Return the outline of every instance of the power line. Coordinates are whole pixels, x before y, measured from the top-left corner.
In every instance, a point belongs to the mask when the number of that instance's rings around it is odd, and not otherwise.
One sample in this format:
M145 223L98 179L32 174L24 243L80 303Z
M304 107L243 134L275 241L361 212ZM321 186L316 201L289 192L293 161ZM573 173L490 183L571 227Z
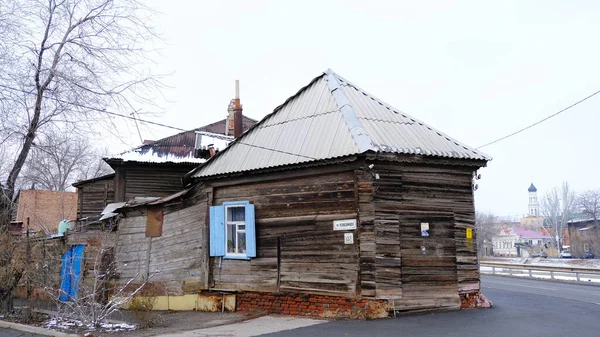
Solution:
M138 117L138 118L121 114L93 107L71 102L66 101L56 98L44 96L46 98L60 103L73 105L87 109L104 113L132 120L135 122L137 127L137 122L141 122L154 125L172 129L180 131L191 131L188 130L164 124L142 119ZM316 158L312 157L290 152L285 151L242 142L239 142L240 144L248 146L262 149L289 155L301 157L313 160L319 160ZM35 95L34 93L0 84L0 87L28 94Z
M600 93L600 89L592 94L578 101L559 111L549 116L530 125L498 139L478 147L477 146L477 150L501 141L508 138L520 133L537 125L556 116L589 99Z
M290 152L280 150L272 149L274 148L269 148L257 145L250 144L239 141L238 143L244 145L257 148L271 151L289 155L301 157L313 160L319 160L316 158L312 157Z
M60 103L67 104L83 108L94 111L105 113L109 115L120 117L149 124L163 127L180 131L188 131L188 130L160 123L133 117L114 112L109 111L105 109L96 108L78 103L66 101L61 99L52 97L44 96L44 98ZM20 89L0 84L0 87L15 91L32 95L35 95L35 93L30 92Z

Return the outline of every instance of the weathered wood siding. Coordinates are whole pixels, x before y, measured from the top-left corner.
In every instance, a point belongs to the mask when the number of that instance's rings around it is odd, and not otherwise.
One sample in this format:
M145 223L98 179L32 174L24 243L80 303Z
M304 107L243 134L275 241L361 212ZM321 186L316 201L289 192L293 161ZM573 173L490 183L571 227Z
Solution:
M194 168L194 166L188 165L167 166L165 165L143 165L125 165L116 169L117 175L123 179L117 179L118 184L125 184L124 188L117 196L124 199L116 201L125 201L130 200L135 197L164 197L178 192L183 189L182 178L185 174Z
M116 242L116 232L96 230L90 230L83 232L73 232L68 235L68 245L84 245L83 261L80 286L78 296L90 296L90 294L96 294L96 300L102 302L108 300L108 284L109 278L96 278L96 276L106 274L103 264L103 255L112 250Z
M78 205L77 216L78 218L93 217L99 216L106 205L115 202L114 177L109 177L109 178L86 183L77 188L78 198Z
M377 288L377 278L375 265L376 257L375 228L375 211L373 199L374 188L373 187L373 177L371 172L355 170L356 178L355 184L358 202L359 231L360 257L360 288L362 297L375 297ZM381 295L383 288L379 289Z
M219 205L227 201L240 201L247 200L255 205L255 211L257 242L257 257L250 260L232 260L215 258L212 264L212 273L215 289L223 289L257 291L284 291L356 297L359 269L358 237L354 236L354 244L344 244L344 231L333 231L333 220L350 219L357 219L357 210L355 177L353 171L347 171L309 176L284 178L272 173L273 180L219 187L214 187L212 205Z
M472 187L473 167L399 163L379 161L375 163L375 170L379 175L379 179L374 180L375 230L375 266L376 296L381 298L395 295L403 299L395 305L409 309L415 307L425 308L460 307L460 302L458 294L461 289L478 289L479 275L477 267L474 226L474 209ZM421 236L420 227L421 222L429 223L430 229L428 238ZM473 229L473 238L469 240L465 239L467 227Z
M185 293L193 293L208 287L207 248L204 243L206 234L206 198L200 198L192 205L179 203L175 204L167 204L163 206L163 219L162 236L151 238L145 237L146 222L146 209L142 207L125 213L125 217L119 222L116 259L120 285L132 279L139 279L156 273L150 281L163 284L165 293L169 295L181 295Z

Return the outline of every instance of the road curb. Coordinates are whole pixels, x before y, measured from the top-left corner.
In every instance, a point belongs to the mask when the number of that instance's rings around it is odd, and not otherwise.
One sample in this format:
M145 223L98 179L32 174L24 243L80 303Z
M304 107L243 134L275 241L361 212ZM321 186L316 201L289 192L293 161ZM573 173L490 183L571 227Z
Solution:
M43 328L39 327L32 326L6 321L0 320L0 328L6 328L25 332L38 334L47 336L60 337L80 337L80 335L61 332Z

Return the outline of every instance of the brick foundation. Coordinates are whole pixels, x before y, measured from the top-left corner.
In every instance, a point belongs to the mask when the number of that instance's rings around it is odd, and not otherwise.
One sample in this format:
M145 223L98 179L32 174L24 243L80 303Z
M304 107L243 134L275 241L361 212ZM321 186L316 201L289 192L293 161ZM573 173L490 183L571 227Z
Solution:
M461 304L461 309L490 308L493 304L479 291L475 292L463 293L460 294Z
M363 299L355 299L331 296L285 293L270 293L245 292L237 294L237 310L244 311L251 311L255 310L270 313L296 316L304 316L320 318L339 318L368 319L388 317L390 311L390 307L387 300Z

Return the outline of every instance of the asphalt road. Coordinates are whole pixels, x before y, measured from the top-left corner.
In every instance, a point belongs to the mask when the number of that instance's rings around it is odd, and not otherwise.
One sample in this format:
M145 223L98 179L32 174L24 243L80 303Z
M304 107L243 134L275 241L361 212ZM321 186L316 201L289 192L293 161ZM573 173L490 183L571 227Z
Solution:
M495 308L403 316L396 319L387 319L368 321L335 321L304 328L279 332L262 336L366 336L471 337L533 337L600 336L600 287L524 279L490 276L482 276L483 293L494 303Z
M329 322L297 329L268 334L262 336L390 336L446 337L537 337L600 336L600 286L596 286L483 275L482 282L484 294L494 302L494 308L486 309L409 315L401 316L396 319L386 319L367 321L354 321L346 320ZM37 337L38 335L4 329L0 329L0 337ZM230 333L225 336L235 336Z

